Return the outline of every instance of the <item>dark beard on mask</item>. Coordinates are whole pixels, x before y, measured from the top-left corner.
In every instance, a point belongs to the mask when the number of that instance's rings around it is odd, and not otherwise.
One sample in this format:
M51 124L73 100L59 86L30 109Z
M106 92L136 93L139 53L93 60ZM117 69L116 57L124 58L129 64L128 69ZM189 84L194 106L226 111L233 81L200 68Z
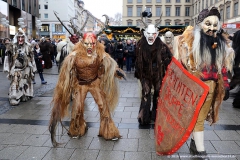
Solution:
M216 38L212 36L206 35L202 30L200 33L201 38L200 39L200 53L202 58L205 59L203 58L204 56L202 55L206 54L206 51L210 53L211 57L211 65L215 65L216 60L217 56L216 57L217 53L217 50L222 50L223 48L223 42L225 41L223 36L221 34L217 34ZM217 48L213 49L215 48L212 47L214 43L217 43Z

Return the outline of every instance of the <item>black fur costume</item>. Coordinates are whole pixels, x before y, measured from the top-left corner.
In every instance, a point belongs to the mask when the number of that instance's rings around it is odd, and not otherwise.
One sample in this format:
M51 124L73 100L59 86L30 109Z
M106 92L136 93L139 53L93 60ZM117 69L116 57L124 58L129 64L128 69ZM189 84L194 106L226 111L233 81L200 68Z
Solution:
M231 80L230 84L230 88L232 89L239 85L240 85L240 48L239 44L240 38L240 30L235 33L234 34L232 41L232 48L234 49L235 53L235 57L233 69L234 73L234 75ZM240 93L240 88L237 89L239 90L235 93L234 94L233 107L238 108L240 108L240 97L239 99Z
M139 123L142 124L146 124L150 123L151 120L155 121L156 115L157 101L162 81L166 71L167 67L171 61L172 55L172 54L166 44L163 43L159 37L158 36L153 44L154 45L149 45L145 37L144 36L138 41L136 49L136 62L135 64L136 68L135 73L135 77L139 79L141 83L142 87L142 92L141 103L138 118ZM153 97L152 104L153 102L152 110L151 112L151 90L153 85L154 91Z

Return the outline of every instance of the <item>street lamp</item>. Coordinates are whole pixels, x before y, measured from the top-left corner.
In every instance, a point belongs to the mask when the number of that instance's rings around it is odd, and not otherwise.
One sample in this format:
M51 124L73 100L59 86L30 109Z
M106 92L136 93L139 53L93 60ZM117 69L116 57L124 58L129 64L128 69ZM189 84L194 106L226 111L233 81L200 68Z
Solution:
M18 18L18 24L22 29L26 27L24 20L24 18Z
M9 21L5 18L1 18L0 21L0 25L1 23L4 27L8 27L9 25Z
M37 34L40 39L40 31L42 24L41 20L36 20L36 25L35 25L37 29Z
M9 27L9 21L5 18L1 18L0 20L0 24L4 26L5 28ZM5 36L6 38L6 35Z

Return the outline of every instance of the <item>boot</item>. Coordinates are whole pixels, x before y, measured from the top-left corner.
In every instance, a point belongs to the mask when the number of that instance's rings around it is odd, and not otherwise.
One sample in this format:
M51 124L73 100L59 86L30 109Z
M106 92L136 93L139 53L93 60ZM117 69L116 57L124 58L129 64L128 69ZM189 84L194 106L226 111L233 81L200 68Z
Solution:
M46 81L45 81L42 73L43 72L39 73L40 78L41 80L41 84L46 84L48 82Z
M196 155L197 157L197 159L202 160L208 160L209 158L208 159L207 154L204 148L204 137L203 139L204 135L203 137L204 132L202 131L198 132L193 132L194 141L193 139L191 139L190 146L190 152L192 155Z

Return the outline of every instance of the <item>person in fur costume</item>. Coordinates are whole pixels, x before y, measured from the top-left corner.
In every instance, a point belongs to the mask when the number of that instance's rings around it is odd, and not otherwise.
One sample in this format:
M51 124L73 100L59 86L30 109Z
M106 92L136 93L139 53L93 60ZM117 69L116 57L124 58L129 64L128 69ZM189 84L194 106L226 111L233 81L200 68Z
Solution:
M119 94L118 79L125 78L125 74L122 70L118 68L117 64L114 59L112 59L110 55L105 52L103 44L97 41L97 37L93 32L88 32L83 34L83 39L75 45L73 52L68 55L64 60L59 74L59 78L54 93L52 103L53 105L50 122L49 129L53 146L57 146L55 135L57 125L68 113L68 108L69 108L71 99L72 99L71 112L71 117L70 126L68 131L68 135L73 138L77 138L83 136L87 129L87 125L84 119L84 103L87 93L91 93L98 107L100 114L100 127L98 136L102 137L107 140L116 140L121 137L118 128L116 127L111 115L115 108L118 102Z
M239 46L240 38L240 30L236 31L238 32L235 32L233 37L232 38L232 46L235 52L235 56L234 63L233 72L234 74L231 80L230 84L230 88L233 89L237 86L238 86L237 92L234 94L234 98L233 103L232 102L234 108L240 108L240 87L239 89L240 81L240 44Z
M172 55L171 51L166 44L161 41L160 37L158 37L158 30L157 25L150 24L148 25L143 22L145 26L145 30L143 32L144 36L137 42L136 50L135 73L135 77L140 80L141 86L141 102L138 117L138 121L141 125L148 124L152 121L155 121L156 117L157 101L162 81L166 71L167 67L171 61ZM152 98L151 91L153 86L153 96ZM152 101L152 107L150 106Z
M18 105L20 101L27 101L33 97L33 87L32 80L34 80L34 72L37 70L34 58L34 54L32 50L31 44L27 42L27 37L24 32L20 27L18 31L14 37L13 42L14 43L10 43L6 44L6 54L4 62L4 66L3 70L8 73L8 79L11 81L9 91L9 101L11 105Z
M218 111L221 104L223 100L227 100L229 97L229 88L227 72L231 71L234 57L234 52L228 42L227 44L226 36L223 35L223 31L220 24L220 12L214 7L210 10L206 9L202 10L199 14L197 23L196 27L189 26L182 35L175 37L174 48L174 55L184 66L189 72L197 77L203 81L209 88L209 92L201 109L198 116L197 121L194 128L192 133L192 137L190 145L190 153L197 156L201 159L202 157L207 155L204 145L204 122L205 120L209 121L210 125L217 122L218 118Z

